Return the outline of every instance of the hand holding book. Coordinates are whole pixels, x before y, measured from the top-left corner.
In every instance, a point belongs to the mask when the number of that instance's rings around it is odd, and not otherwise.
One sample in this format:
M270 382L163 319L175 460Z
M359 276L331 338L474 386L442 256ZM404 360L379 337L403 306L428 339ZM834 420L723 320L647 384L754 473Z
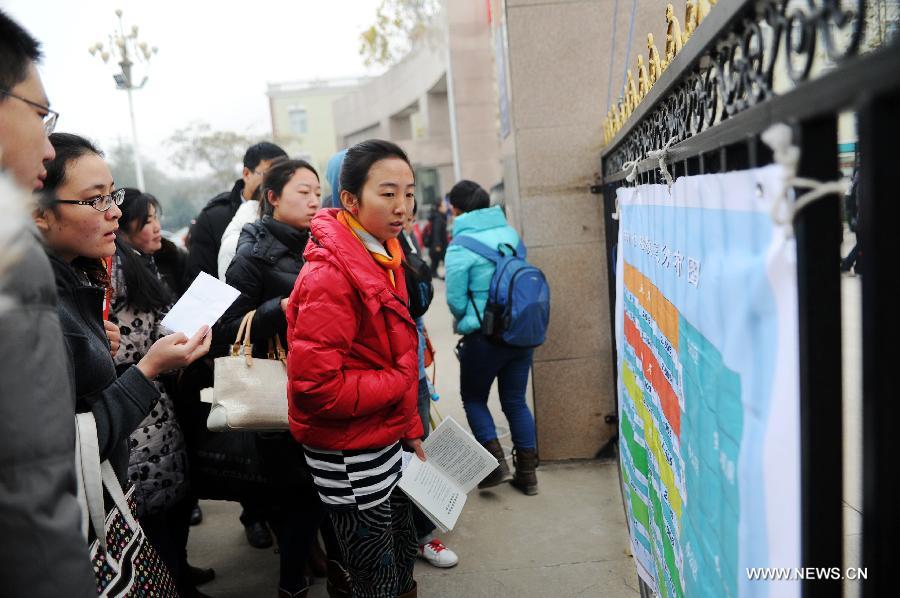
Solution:
M444 532L450 531L454 526L465 503L467 493L496 468L498 464L497 460L451 417L447 417L422 444L427 460L410 459L399 485L415 504Z

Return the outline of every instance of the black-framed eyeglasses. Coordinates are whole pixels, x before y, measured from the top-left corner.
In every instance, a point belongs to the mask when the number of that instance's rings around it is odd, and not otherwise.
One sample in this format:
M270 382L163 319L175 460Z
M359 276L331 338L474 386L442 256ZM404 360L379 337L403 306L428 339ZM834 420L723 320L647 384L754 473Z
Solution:
M0 89L0 94L17 99L41 111L47 113L42 115L44 132L48 136L54 132L56 124L59 117L59 113L42 104L33 101L12 93L7 90Z
M79 205L87 205L100 212L108 211L112 207L113 203L117 206L122 205L125 195L125 189L118 189L107 195L99 195L87 200L70 200L54 199L54 203L59 203Z

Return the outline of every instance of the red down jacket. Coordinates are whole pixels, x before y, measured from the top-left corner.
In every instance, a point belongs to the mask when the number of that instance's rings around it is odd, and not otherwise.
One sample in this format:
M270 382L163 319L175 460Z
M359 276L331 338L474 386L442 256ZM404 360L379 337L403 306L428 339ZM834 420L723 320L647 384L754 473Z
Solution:
M417 358L417 331L408 311L406 288L402 270L398 271L396 288L391 284L387 271L378 265L356 236L335 218L339 209L327 209L320 212L311 222L311 237L304 252L305 262L290 297L287 312L289 352L287 366L290 428L297 441L315 448L338 450L368 449L387 446L401 439L421 438L423 431L417 408L418 363Z

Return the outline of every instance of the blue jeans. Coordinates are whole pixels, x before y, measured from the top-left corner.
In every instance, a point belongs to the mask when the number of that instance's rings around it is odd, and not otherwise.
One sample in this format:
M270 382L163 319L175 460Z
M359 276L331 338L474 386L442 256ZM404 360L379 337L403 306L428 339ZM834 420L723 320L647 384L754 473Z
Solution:
M506 346L492 343L479 332L465 336L459 349L460 371L460 391L468 422L476 439L482 444L497 438L496 428L487 404L492 383L497 378L501 407L509 422L514 446L520 449L536 449L536 443L534 419L526 403L525 396L533 355L533 349Z

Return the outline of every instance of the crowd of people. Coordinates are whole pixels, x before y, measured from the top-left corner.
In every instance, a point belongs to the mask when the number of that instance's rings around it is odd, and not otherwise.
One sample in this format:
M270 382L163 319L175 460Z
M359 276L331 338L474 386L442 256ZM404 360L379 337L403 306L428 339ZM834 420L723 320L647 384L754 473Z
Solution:
M54 132L59 114L51 108L37 69L41 45L0 10L0 297L0 587L4 596L91 596L99 591L88 549L93 531L85 537L76 452L75 413L94 415L100 460L109 462L123 488L130 488L141 528L183 597L206 595L198 588L216 573L188 563L187 542L191 523L202 519L198 498L225 498L242 503L241 522L252 547L278 546L280 597L307 596L312 577L326 577L329 596L416 597L414 565L418 557L437 567L454 567L460 558L433 535L436 526L399 489L403 450L424 461L434 389L426 374L425 305L414 304L409 282L422 279L422 240L413 232L418 211L414 171L404 150L389 141L367 140L340 152L329 163L325 177L331 193L322 198L323 184L315 167L266 141L247 148L235 187L209 200L192 225L187 252L162 236L162 207L149 189L118 188L102 152L86 135ZM500 463L478 487L485 488L508 482L529 496L538 493L534 419L524 399L533 349L500 345L481 333L494 263L448 240L463 234L487 245L519 247L520 237L478 184L462 180L431 211L425 239L434 276L445 259L447 302L459 334L460 394L472 434ZM214 358L227 355L247 315L253 357L267 359L272 342L286 349L288 432L209 432L201 390L214 385ZM195 335L165 334L161 320L201 271L219 278L241 293L213 327L202 327ZM512 434L514 473L507 462L486 400L495 379ZM224 469L203 459L216 452L237 451L255 473L229 478Z

